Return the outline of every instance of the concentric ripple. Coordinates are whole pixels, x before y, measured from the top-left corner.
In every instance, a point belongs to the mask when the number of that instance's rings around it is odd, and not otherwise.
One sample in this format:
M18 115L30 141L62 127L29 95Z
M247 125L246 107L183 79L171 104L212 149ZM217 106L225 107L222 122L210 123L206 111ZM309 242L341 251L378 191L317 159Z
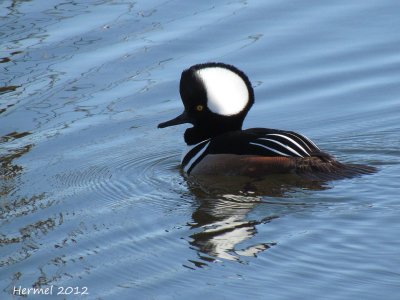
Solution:
M142 155L135 155L125 152L118 153L113 157L104 160L104 165L99 164L95 166L85 165L80 165L79 170L71 171L56 176L57 183L66 186L64 192L67 196L79 193L91 193L96 195L97 202L101 201L103 209L125 206L140 200L153 201L158 205L163 205L165 196L172 190L177 190L182 189L182 184L183 180L179 173L178 168L179 162L178 160L179 154L169 151L152 153L145 153Z
M107 199L111 200L110 206L121 206L128 205L132 202L142 199L154 201L156 205L163 205L164 201L165 195L170 194L171 189L179 189L179 185L182 180L177 169L179 163L177 159L179 157L178 153L172 153L168 150L163 152L148 153L136 156L125 155L115 158L113 167L115 172L111 180L106 182L101 188L97 190L98 194Z

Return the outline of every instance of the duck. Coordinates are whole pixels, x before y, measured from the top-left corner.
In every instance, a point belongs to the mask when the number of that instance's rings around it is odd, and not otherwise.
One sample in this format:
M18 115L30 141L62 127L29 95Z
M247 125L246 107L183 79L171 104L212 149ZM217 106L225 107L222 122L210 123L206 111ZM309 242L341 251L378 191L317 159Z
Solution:
M181 75L179 90L185 111L176 117L168 121L158 124L158 129L188 123L193 125L184 131L184 140L187 146L182 156L181 165L183 172L188 176L226 175L231 176L259 177L277 174L293 174L303 177L314 179L333 179L350 178L356 176L375 172L375 168L367 165L341 163L333 156L321 150L314 142L304 135L287 130L264 128L256 128L242 129L244 120L255 101L254 90L248 77L243 71L232 65L219 62L208 62L194 65L184 70Z

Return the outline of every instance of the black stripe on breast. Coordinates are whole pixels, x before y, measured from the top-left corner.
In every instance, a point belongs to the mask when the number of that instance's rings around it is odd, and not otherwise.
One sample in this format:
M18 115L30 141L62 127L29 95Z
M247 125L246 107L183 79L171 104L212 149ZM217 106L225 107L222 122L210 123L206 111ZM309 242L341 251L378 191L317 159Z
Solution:
M194 167L208 154L207 151L205 151L194 161L193 161L189 168L187 170L187 174L190 174Z
M195 162L192 162L190 161L208 144L209 140L204 140L206 141L201 142L194 147L188 152L185 155L182 160L181 164L184 169L185 169L187 165L191 162L191 164L192 165L188 167L191 169L193 167ZM198 159L195 160L198 161Z

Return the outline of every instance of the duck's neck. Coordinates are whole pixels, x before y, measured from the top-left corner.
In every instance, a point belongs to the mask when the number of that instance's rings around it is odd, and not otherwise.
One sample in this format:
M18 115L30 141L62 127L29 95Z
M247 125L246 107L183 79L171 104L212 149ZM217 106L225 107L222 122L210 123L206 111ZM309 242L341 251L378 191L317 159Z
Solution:
M202 141L211 138L210 134L205 132L206 131L199 130L199 128L193 127L194 128L189 128L185 131L184 135L184 139L187 145L194 145L201 142Z
M234 126L216 126L205 128L195 126L186 130L184 134L184 139L187 145L193 145L201 142L207 139L213 138L222 134L232 131L241 130L242 124L237 124Z

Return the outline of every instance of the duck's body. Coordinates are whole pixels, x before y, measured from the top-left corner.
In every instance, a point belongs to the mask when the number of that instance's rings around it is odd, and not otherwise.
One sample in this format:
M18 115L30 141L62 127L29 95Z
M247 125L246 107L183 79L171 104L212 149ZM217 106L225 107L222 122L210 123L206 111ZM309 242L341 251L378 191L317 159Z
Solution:
M180 85L180 91L185 110L180 116L167 122L159 124L160 128L186 123L193 123L193 127L186 130L184 137L188 147L182 158L181 164L185 173L189 175L233 175L257 177L279 173L293 173L313 178L325 178L329 179L351 177L358 174L371 173L374 169L367 166L342 164L328 154L322 151L308 138L295 132L274 129L256 128L242 130L242 123L247 113L254 102L254 93L249 80L243 72L232 66L220 63L207 63L193 66L183 72Z
M181 164L183 169L187 174L196 175L232 175L258 177L270 174L294 173L312 178L332 178L351 177L357 174L370 173L372 169L366 166L356 165L346 165L342 164L328 154L322 151L308 138L294 132L274 129L260 128L254 128L243 130L231 131L203 141L197 144L190 146L182 158Z

